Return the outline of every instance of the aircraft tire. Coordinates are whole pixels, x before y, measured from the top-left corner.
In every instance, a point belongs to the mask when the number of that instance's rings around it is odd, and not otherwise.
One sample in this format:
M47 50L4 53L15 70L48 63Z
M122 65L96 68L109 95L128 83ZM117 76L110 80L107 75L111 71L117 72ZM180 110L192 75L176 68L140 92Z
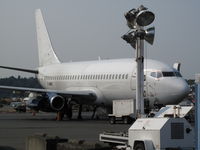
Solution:
M116 121L114 116L112 117L110 117L110 124L115 124L115 120Z
M124 116L126 117L123 117L123 123L125 124L129 124L130 122L130 118L128 116Z
M67 114L68 119L72 119L73 114L72 110L72 106L70 105L69 104L67 111L66 116Z
M135 147L134 145L134 150L145 150L144 144L141 142L137 143L136 143Z

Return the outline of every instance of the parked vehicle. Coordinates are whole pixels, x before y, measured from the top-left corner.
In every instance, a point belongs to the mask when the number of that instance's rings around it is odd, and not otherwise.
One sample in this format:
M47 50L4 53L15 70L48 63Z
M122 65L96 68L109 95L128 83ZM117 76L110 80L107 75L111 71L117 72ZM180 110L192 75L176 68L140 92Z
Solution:
M128 99L124 100L115 100L113 101L112 110L112 114L109 114L108 116L111 124L115 124L118 121L124 121L122 122L126 124L131 123L134 121L135 121L135 117L133 109L134 109L134 103L133 99Z

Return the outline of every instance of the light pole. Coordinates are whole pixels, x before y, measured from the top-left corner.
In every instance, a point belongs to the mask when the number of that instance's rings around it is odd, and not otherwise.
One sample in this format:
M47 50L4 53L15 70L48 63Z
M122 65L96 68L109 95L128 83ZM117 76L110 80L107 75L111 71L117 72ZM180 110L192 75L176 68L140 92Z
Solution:
M200 121L199 117L200 109L200 74L196 74L195 77L195 84L196 82L195 87L195 132L196 130L195 135L195 150L199 150L200 148L200 129L199 131L200 127Z
M136 110L136 114L137 118L143 116L144 116L144 41L145 39L148 43L153 44L155 29L154 27L144 30L144 26L147 26L153 22L155 17L153 13L149 11L142 4L140 7L136 9L132 9L126 13L125 14L125 19L126 17L128 27L131 29L129 32L122 36L122 40L123 39L128 43L135 49L136 49L136 58L135 60L137 65L136 78L136 106L134 106L134 110Z

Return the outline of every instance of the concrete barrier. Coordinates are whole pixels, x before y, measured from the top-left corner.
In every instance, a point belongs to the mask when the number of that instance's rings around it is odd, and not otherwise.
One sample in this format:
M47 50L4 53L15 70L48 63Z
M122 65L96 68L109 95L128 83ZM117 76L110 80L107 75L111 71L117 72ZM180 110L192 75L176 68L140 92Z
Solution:
M109 150L112 148L107 144L106 144L98 142L87 142L83 140L69 140L65 138L60 138L56 136L54 137L47 136L47 134L38 134L31 136L27 137L26 142L26 150Z
M67 139L62 139L58 137L51 137L46 135L48 134L38 134L31 136L27 137L26 142L26 150L57 150L57 144L60 143L66 142L69 140Z
M71 140L66 143L59 143L57 146L57 150L110 150L111 148L108 144L97 142L87 142L83 140Z

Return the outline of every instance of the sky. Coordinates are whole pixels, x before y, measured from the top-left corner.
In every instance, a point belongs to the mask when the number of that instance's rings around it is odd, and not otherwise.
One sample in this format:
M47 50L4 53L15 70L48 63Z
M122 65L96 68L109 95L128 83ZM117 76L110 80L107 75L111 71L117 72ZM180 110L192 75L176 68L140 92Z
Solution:
M200 73L200 45L200 21L199 17L200 13L200 0L154 0L150 1L144 0L0 0L0 65L33 69L38 67L38 59L36 35L34 10L40 7L55 51L59 58L62 62L94 60L100 56L103 59L129 58L134 57L135 51L131 46L121 39L121 36L126 33L129 29L126 24L124 13L133 8L137 8L142 4L155 14L155 19L153 23L146 28L154 26L156 30L155 34L154 45L145 44L145 58L158 60L171 65L175 62L181 62L181 72L184 78L189 79L193 79L196 73ZM26 77L34 76L32 74L0 69L0 78L20 75Z

